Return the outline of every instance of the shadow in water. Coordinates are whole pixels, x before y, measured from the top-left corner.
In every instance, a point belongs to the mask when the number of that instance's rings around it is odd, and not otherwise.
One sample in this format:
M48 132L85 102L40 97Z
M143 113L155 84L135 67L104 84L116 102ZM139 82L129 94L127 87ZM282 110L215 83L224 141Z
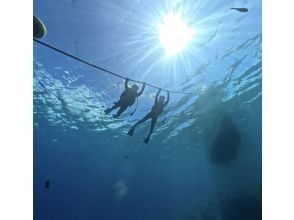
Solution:
M228 115L224 115L224 116L221 121L219 129L216 137L214 141L210 150L210 159L212 163L217 164L227 164L234 160L237 156L240 145L241 140L241 136L239 131L234 123Z

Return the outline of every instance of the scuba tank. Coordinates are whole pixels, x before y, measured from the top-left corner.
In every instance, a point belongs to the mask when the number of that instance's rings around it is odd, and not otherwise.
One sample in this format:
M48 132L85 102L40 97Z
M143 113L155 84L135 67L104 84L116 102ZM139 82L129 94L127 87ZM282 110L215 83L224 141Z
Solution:
M136 106L133 112L131 112L130 116L131 116L136 112L138 105L138 97L136 97Z

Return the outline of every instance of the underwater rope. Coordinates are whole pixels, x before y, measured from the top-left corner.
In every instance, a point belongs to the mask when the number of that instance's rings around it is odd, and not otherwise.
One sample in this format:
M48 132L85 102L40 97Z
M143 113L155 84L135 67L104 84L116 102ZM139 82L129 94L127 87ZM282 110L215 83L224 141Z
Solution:
M40 44L64 55L72 58L78 61L88 65L92 67L100 70L115 76L124 79L126 79L126 77L124 77L121 75L115 73L103 68L88 62L70 54L59 49L50 45L39 40L34 38L33 40L38 43ZM180 91L172 91L160 88L160 87L155 86L151 84L145 83L145 84L149 86L158 89L162 89L160 90L172 93L185 94L190 95L194 93L188 93ZM132 79L130 79L131 81L143 84L144 82L139 81Z

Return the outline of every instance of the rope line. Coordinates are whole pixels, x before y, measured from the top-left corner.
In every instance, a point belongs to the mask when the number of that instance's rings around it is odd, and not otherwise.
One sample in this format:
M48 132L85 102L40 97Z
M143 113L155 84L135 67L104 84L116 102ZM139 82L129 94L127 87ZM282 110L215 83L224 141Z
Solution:
M115 76L124 79L128 79L127 77L122 77L124 76L115 73L103 68L91 63L86 61L82 59L72 55L57 48L50 45L39 40L34 38L33 40L38 43L53 50L71 58L83 63L92 67L100 70ZM194 93L188 93L180 91L174 91L163 89L161 88L148 83L144 83L149 86L158 89L162 89L160 90L172 93L185 94L190 95ZM129 79L130 80L134 82L143 84L144 82L132 79Z

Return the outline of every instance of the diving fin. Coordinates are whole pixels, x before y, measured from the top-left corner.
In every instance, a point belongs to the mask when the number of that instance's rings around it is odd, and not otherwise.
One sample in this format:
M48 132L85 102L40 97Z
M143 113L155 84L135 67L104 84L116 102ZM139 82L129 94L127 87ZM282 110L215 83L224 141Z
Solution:
M134 132L134 128L132 127L127 134L130 136L133 136Z
M146 139L145 137L144 143L147 144L149 143L150 137L149 135Z

